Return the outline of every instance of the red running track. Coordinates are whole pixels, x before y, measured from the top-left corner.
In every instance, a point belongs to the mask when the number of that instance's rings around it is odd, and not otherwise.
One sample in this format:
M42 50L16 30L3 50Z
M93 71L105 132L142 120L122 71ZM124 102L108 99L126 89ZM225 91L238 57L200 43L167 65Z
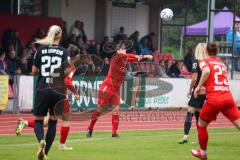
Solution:
M122 111L120 115L120 122L119 129L120 131L133 130L154 130L179 129L183 128L183 125L185 118L186 111L167 111L152 110L148 111ZM7 135L14 135L17 122L21 118L25 119L29 119L33 118L32 114L2 114L0 117L0 136ZM81 115L81 117L79 113L73 113L73 119L71 127L71 132L86 132L89 122L89 115ZM97 131L111 131L111 112L100 117L96 124L95 129ZM232 128L233 126L221 113L218 117L217 121L213 122L210 126L212 128ZM23 134L33 134L33 128L27 128L23 130ZM58 126L58 132L61 125L61 121L59 121ZM192 126L195 128L195 119Z

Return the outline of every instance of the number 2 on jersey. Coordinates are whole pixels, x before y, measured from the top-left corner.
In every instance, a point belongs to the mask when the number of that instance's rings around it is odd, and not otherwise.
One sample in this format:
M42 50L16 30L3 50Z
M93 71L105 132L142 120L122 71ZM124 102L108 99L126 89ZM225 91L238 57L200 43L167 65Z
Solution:
M228 82L227 75L227 71L226 67L223 67L218 65L214 65L214 70L216 71L214 75L215 83L217 85L229 85Z
M62 58L58 57L43 56L41 59L41 62L44 63L41 67L41 75L44 77L49 77L47 76L55 77L59 77L60 75L60 73L56 73L56 69L60 67L62 62Z

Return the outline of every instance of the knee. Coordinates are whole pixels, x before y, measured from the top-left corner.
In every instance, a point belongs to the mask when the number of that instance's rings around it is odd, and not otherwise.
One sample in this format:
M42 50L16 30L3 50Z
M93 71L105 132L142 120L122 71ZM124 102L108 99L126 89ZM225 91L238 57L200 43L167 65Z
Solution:
M69 127L71 123L69 122L71 121L67 121L63 120L62 125L65 127Z
M37 120L44 120L44 116L35 116L34 119Z
M193 113L195 113L195 109L192 107L188 107L188 112Z
M240 120L235 120L237 121L233 121L233 123L237 128L238 129L240 130Z
M209 123L205 121L200 118L198 122L198 127L205 128L207 127Z
M112 112L113 115L119 115L119 109L114 109Z
M50 116L49 119L49 120L56 121L57 121L58 117L54 116Z

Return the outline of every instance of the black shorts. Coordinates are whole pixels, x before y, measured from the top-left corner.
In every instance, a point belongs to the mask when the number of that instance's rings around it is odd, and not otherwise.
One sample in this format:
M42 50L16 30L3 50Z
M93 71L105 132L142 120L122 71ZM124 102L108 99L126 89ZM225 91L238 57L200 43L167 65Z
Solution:
M36 93L34 106L33 110L33 114L36 116L46 116L49 110L50 115L54 115L54 108L58 102L59 102L65 98L65 96L66 95L57 93L50 89L46 89L42 90L38 90Z
M206 97L205 95L199 95L196 99L194 96L194 91L193 91L190 99L188 103L188 106L192 107L196 109L201 109L205 101Z

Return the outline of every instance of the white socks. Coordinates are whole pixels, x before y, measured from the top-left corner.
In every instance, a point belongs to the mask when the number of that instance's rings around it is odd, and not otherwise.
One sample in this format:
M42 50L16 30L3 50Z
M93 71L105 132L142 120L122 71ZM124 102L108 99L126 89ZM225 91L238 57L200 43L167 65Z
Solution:
M24 123L27 128L28 125L28 121L26 120L25 119Z
M201 155L206 155L206 150L202 150L201 148Z
M188 139L188 135L184 135L184 139Z

